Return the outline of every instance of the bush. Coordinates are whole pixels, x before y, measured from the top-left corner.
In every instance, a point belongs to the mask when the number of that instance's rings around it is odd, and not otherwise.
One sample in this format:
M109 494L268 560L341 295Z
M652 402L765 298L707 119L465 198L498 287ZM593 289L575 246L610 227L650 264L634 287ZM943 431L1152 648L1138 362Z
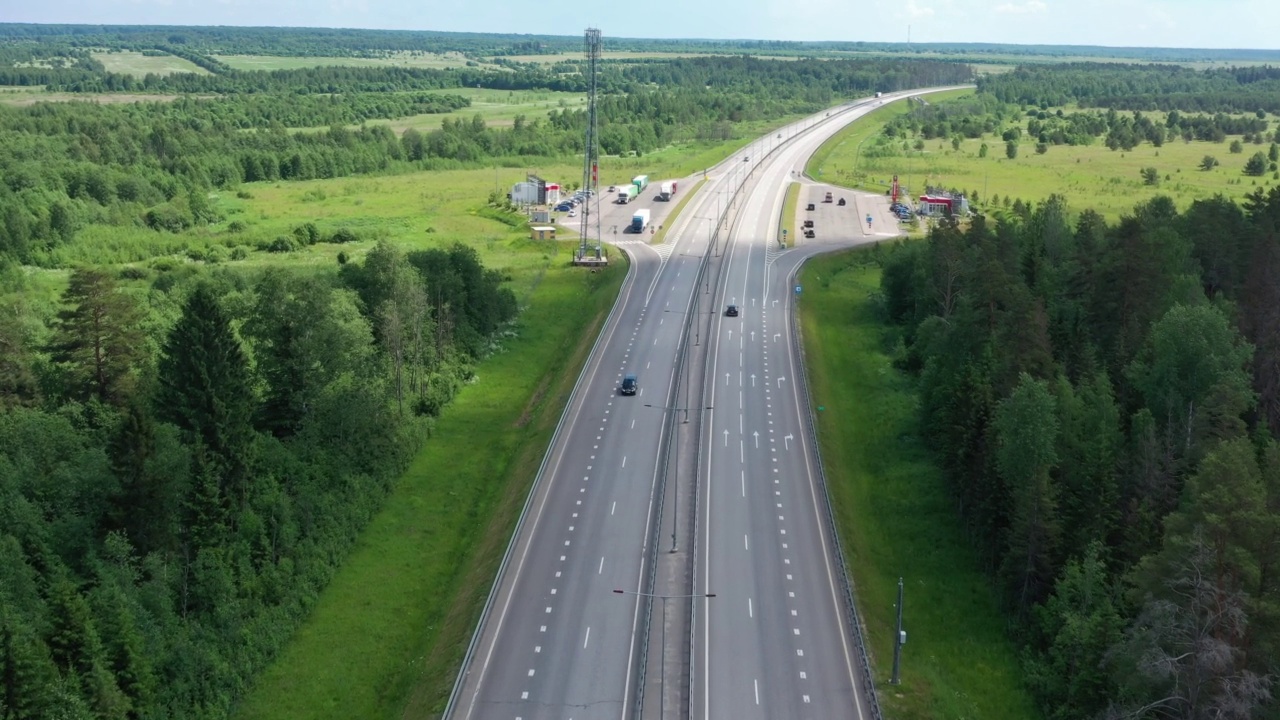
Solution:
M121 268L119 272L119 277L123 280L143 280L148 278L150 274L146 268L128 265Z
M353 242L358 242L360 238L356 233L348 228L339 228L329 237L328 242L338 244Z
M248 250L242 246L238 246L233 248L230 254L231 260L236 261L243 260L248 257Z
M236 220L228 224L227 229L229 232L236 233L243 233L247 229L247 225L242 221Z
M307 222L297 227L293 230L293 234L301 245L313 245L322 239L321 235L315 224L311 222Z
M274 240L267 248L268 252L279 253L291 252L297 249L297 244L295 238L285 235L281 235Z
M240 199L251 199L254 197L251 193L246 190L241 189L236 192L236 197Z

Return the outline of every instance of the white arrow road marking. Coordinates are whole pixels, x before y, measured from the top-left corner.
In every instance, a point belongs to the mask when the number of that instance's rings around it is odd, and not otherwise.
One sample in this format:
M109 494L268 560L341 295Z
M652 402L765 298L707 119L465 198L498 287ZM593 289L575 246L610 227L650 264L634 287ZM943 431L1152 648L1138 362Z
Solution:
M752 387L755 387L756 374L752 374L750 377L751 377L752 383Z
M758 431L753 432L753 434L755 442L755 448L758 449L759 445L759 435Z
M781 385L786 379L785 377L779 377L778 380L778 388L780 389Z
M789 442L795 439L792 434L788 434L784 436L784 449L789 450Z
M724 439L725 447L727 447L727 441L729 433L728 429L724 430Z

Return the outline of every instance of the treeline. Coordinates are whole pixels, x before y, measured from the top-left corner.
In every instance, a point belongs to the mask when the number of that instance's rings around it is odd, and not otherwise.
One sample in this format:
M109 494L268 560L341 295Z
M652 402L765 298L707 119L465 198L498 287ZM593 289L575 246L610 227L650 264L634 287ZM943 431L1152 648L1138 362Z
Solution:
M384 243L339 273L159 275L148 290L120 284L114 271L84 268L75 271L47 328L35 308L19 307L0 321L0 561L0 717L16 720L59 718L220 718L298 626L422 439L428 422L470 378L473 360L487 353L498 329L516 315L515 297L466 245L405 256Z
M208 190L232 188L246 182L332 178L397 168L425 168L479 162L495 158L560 157L579 151L586 120L583 109L552 110L546 119L517 117L510 128L491 128L480 118L445 120L437 131L407 131L399 138L386 126L344 127L364 119L460 109L466 98L448 94L351 92L329 95L366 79L400 77L397 68L319 68L302 71L239 74L263 78L272 92L138 104L45 103L23 108L0 107L0 255L27 264L54 265L57 248L71 242L86 224L143 224L156 229L177 231L216 220L207 200ZM683 61L670 70L648 65L623 78L634 90L602 97L599 106L602 150L608 154L645 153L679 142L733 137L734 124L820 110L846 96L900 83L950 82L967 75L968 67L930 62L773 62L744 58L709 58ZM293 80L301 91L310 82L333 84L325 94L287 92ZM288 132L298 125L329 125L327 131ZM187 75L173 77L221 82L228 77Z
M914 107L909 113L894 118L885 125L884 133L888 138L917 136L924 139L945 138L980 138L986 135L996 135L1007 141L1017 142L1028 136L1043 148L1053 145L1090 145L1100 139L1112 150L1130 150L1146 141L1157 147L1173 140L1223 142L1230 135L1240 135L1244 141L1253 143L1280 142L1280 129L1272 132L1263 112L1244 116L1223 114L1184 114L1172 109L1163 119L1139 112L1121 113L1112 108L1105 112L1093 111L1064 112L1061 108L1054 110L1032 108L1022 112L1017 105L1006 103L986 92L940 103ZM1021 123L1026 118L1025 134Z
M1089 210L1072 223L1060 197L1004 215L993 225L979 216L965 229L947 221L931 231L927 242L898 246L885 263L882 284L885 312L901 333L897 364L918 377L922 433L942 464L953 501L1008 610L1014 634L1025 647L1024 672L1047 718L1248 718L1274 715L1273 687L1280 665L1280 312L1280 189L1250 195L1243 209L1224 197L1197 202L1180 214L1166 197L1151 200L1113 226Z
M1253 113L1258 110L1280 115L1280 67L1263 66L1198 70L1172 65L1124 65L1101 63L1070 63L1061 65L1021 66L1009 73L985 75L977 80L979 92L990 94L1003 102L1047 108L1075 103L1081 106L1142 111L1178 111L1200 113Z

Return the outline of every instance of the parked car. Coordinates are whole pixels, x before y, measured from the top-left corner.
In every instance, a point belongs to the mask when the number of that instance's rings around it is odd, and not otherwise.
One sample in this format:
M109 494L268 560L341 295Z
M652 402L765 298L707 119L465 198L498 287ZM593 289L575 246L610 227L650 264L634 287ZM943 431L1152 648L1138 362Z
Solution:
M838 206L844 206L846 205L846 201L844 198L840 198L837 203Z
M567 216L570 217L575 217L576 215L576 210L570 210Z
M725 314L728 317L739 317L739 310L738 306L734 304L731 304L726 307Z
M813 203L808 203L806 207L807 212L808 211L813 211L816 209L816 205Z

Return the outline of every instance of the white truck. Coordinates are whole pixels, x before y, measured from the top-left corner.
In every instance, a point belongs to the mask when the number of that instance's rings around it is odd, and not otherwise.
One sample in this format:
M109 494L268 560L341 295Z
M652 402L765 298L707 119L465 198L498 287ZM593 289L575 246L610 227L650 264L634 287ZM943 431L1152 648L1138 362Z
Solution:
M637 197L639 190L635 185L628 185L620 188L617 194L617 203L622 204L626 204Z
M670 201L676 192L677 188L677 182L673 181L662 182L660 186L659 200L664 201Z

